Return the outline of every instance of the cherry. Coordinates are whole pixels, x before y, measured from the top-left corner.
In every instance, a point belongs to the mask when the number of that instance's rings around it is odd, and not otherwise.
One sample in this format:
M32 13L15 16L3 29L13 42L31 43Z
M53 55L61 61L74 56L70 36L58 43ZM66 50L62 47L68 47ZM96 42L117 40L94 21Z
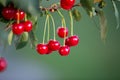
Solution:
M73 6L75 2L75 0L60 0L60 5L63 9L68 10L70 10Z
M63 27L58 27L57 32L58 36L62 38L66 37L67 35L68 37L68 29Z
M24 31L24 27L22 23L17 24L19 23L14 23L12 26L12 30L14 34L19 35L23 33Z
M78 45L79 41L79 37L76 35L69 37L65 40L65 44L69 46L74 46Z
M48 52L48 46L45 44L40 43L40 45L39 43L36 47L37 52L42 55L49 53Z
M19 16L19 20L23 20L25 16L25 12L21 10L16 10L14 19L18 20L18 16Z
M70 47L65 45L66 46L61 46L59 50L59 54L62 56L66 56L69 55L70 51Z
M48 48L48 52L45 54L51 54L52 52L53 51Z
M0 72L3 72L7 67L7 63L5 58L1 57L0 58Z
M2 14L5 19L9 20L14 18L15 12L16 10L12 7L4 7L2 10Z
M56 40L50 40L48 44L48 48L53 51L55 51L59 49L60 47L60 42Z
M49 49L48 45L47 43L48 51L46 54L51 54L52 52L53 51Z
M32 30L32 22L30 21L26 21L22 23L24 26L24 31L29 32Z

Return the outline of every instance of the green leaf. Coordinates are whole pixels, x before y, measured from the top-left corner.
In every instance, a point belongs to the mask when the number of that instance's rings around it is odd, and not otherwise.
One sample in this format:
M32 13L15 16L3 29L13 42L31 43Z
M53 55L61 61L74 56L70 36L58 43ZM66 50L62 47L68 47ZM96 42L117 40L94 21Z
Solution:
M115 16L117 24L116 28L118 29L120 25L119 14L117 7L114 0L112 0L113 8L114 6Z
M0 0L0 4L4 6L6 6L7 0Z
M29 31L29 36L31 44L31 47L34 48L35 48L38 40L37 41L37 37L36 37L34 32L32 30L30 33Z
M81 15L78 9L74 9L72 12L73 16L76 21L80 21L81 17Z
M106 40L107 30L107 20L105 16L103 11L100 10L98 13L99 14L100 22L100 28L101 38L104 42Z
M8 35L8 44L11 45L12 43L13 38L13 34L12 29Z
M15 5L18 9L21 9L28 13L32 15L37 15L42 14L42 12L40 8L39 9L41 1L41 0L11 0Z
M82 6L86 11L90 17L94 16L92 14L92 9L94 4L94 0L80 0L80 2L82 5Z
M29 33L25 32L23 34L18 37L18 41L17 39L15 43L16 50L20 49L26 46L28 42L28 34Z

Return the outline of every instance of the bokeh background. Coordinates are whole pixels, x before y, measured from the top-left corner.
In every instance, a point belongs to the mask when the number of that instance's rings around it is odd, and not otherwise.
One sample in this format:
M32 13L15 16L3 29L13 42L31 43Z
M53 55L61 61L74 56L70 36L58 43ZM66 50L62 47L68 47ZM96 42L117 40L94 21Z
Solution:
M86 13L83 8L77 8L80 10L82 17L80 22L74 22L74 34L77 34L80 38L80 42L78 46L76 47L72 47L71 50L70 55L66 57L63 57L58 54L58 52L55 52L49 55L39 55L33 48L32 50L28 44L24 49L18 50L16 52L14 45L10 46L7 47L4 51L1 43L0 49L0 53L7 59L8 63L8 67L6 71L2 73L0 73L0 80L67 80L65 79L72 80L120 80L120 29L116 30L116 23L114 15L114 10L111 4L110 0L104 0L107 2L107 5L104 9L108 22L108 29L106 43L103 43L100 38L100 32L98 28L99 26L98 22L98 18L90 19ZM42 38L44 25L45 17L40 17L39 19L39 23L37 24L39 27L36 32L37 36L39 39L39 43L42 42ZM57 13L52 14L54 18L56 23L56 27L61 26L60 17ZM69 18L68 14L65 10L63 13L65 17L67 24L68 28L70 28ZM43 5L47 6L53 3L53 2L57 2L60 0L52 0L49 2L47 2L43 0ZM118 8L120 13L120 3L117 3ZM58 37L56 38L62 42L62 40ZM97 27L95 23L95 21L97 23ZM51 29L51 33L52 35L52 31Z

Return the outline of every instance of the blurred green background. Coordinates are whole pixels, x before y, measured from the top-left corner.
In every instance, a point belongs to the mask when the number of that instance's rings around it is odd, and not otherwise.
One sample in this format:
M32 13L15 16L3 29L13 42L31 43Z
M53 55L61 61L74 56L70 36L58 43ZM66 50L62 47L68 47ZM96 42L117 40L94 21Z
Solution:
M105 44L101 41L100 36L100 32L98 28L96 27L99 27L99 24L96 25L92 18L91 20L86 13L83 9L84 8L78 8L80 11L82 15L81 21L79 22L74 22L74 34L77 34L80 38L80 42L78 46L76 47L72 47L71 50L70 55L66 57L63 57L58 54L58 52L55 52L49 55L39 55L35 50L31 49L29 45L23 49L19 50L16 51L14 45L7 47L5 51L0 50L0 52L2 52L4 57L6 57L6 58L8 62L8 67L6 71L2 73L0 73L0 80L67 80L65 79L71 80L75 79L76 80L120 80L120 33L120 29L116 30L116 23L114 15L114 10L111 4L110 0L104 0L107 2L107 6L104 9L108 22L108 30L106 42ZM36 33L38 38L39 38L39 42L42 42L42 38L44 25L45 17L41 17L40 16L38 25L39 27ZM60 17L57 13L52 14L54 18L56 23L56 27L61 26ZM69 18L68 14L65 10L63 13L65 17L67 24L68 28L70 28ZM55 1L56 2L59 0L52 0L51 3L45 1L44 0L42 4L46 6L49 5ZM117 3L118 8L120 13L120 3ZM98 23L98 19L95 18L96 23ZM61 39L57 37L58 40L62 41ZM52 35L52 30L51 33Z

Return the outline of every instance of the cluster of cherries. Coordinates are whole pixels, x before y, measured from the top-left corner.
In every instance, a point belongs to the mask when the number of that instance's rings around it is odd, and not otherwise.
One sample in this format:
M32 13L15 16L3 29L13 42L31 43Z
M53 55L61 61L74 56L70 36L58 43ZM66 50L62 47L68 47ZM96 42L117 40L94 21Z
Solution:
M30 32L32 29L32 22L28 20L24 20L26 16L25 12L21 10L19 10L13 7L15 6L12 5L8 5L10 6L4 7L3 8L1 13L4 18L4 19L9 20L15 20L14 24L13 22L11 28L12 32L16 35L20 35L24 32ZM5 58L4 57L0 57L0 72L3 72L7 67L7 62Z
M37 45L36 49L38 53L44 55L45 54L49 54L53 52L54 51L58 51L61 56L67 56L70 52L70 47L75 46L77 46L79 42L79 37L76 35L72 35L74 36L67 37L68 35L68 29L64 27L58 27L57 31L57 35L61 38L65 38L65 45L61 46L63 45L60 45L60 42L56 40L50 39L52 40L48 40L50 41L46 44L41 43Z
M24 20L25 16L26 16L25 12L21 10L18 10L18 9L14 8L14 6L13 5L9 5L9 6L5 7L2 9L2 15L6 20L12 20L13 19L16 20L16 22L12 24L12 30L14 34L19 35L22 34L25 31L25 32L30 32L32 30L32 22L28 20ZM24 20L24 21L23 20ZM20 22L21 21L21 22Z
M70 47L75 46L77 46L79 42L79 37L76 35L70 35L72 36L68 37L68 30L66 26L61 26L63 27L58 27L57 32L57 34L60 38L64 38L64 45L60 45L60 42L58 40L52 39L47 42L49 43L41 43L36 46L36 49L38 53L42 55L47 54L49 54L53 52L54 51L58 51L61 56L65 56L69 55L70 51ZM75 0L60 0L60 4L61 8L66 9L64 10L69 10L74 6Z

